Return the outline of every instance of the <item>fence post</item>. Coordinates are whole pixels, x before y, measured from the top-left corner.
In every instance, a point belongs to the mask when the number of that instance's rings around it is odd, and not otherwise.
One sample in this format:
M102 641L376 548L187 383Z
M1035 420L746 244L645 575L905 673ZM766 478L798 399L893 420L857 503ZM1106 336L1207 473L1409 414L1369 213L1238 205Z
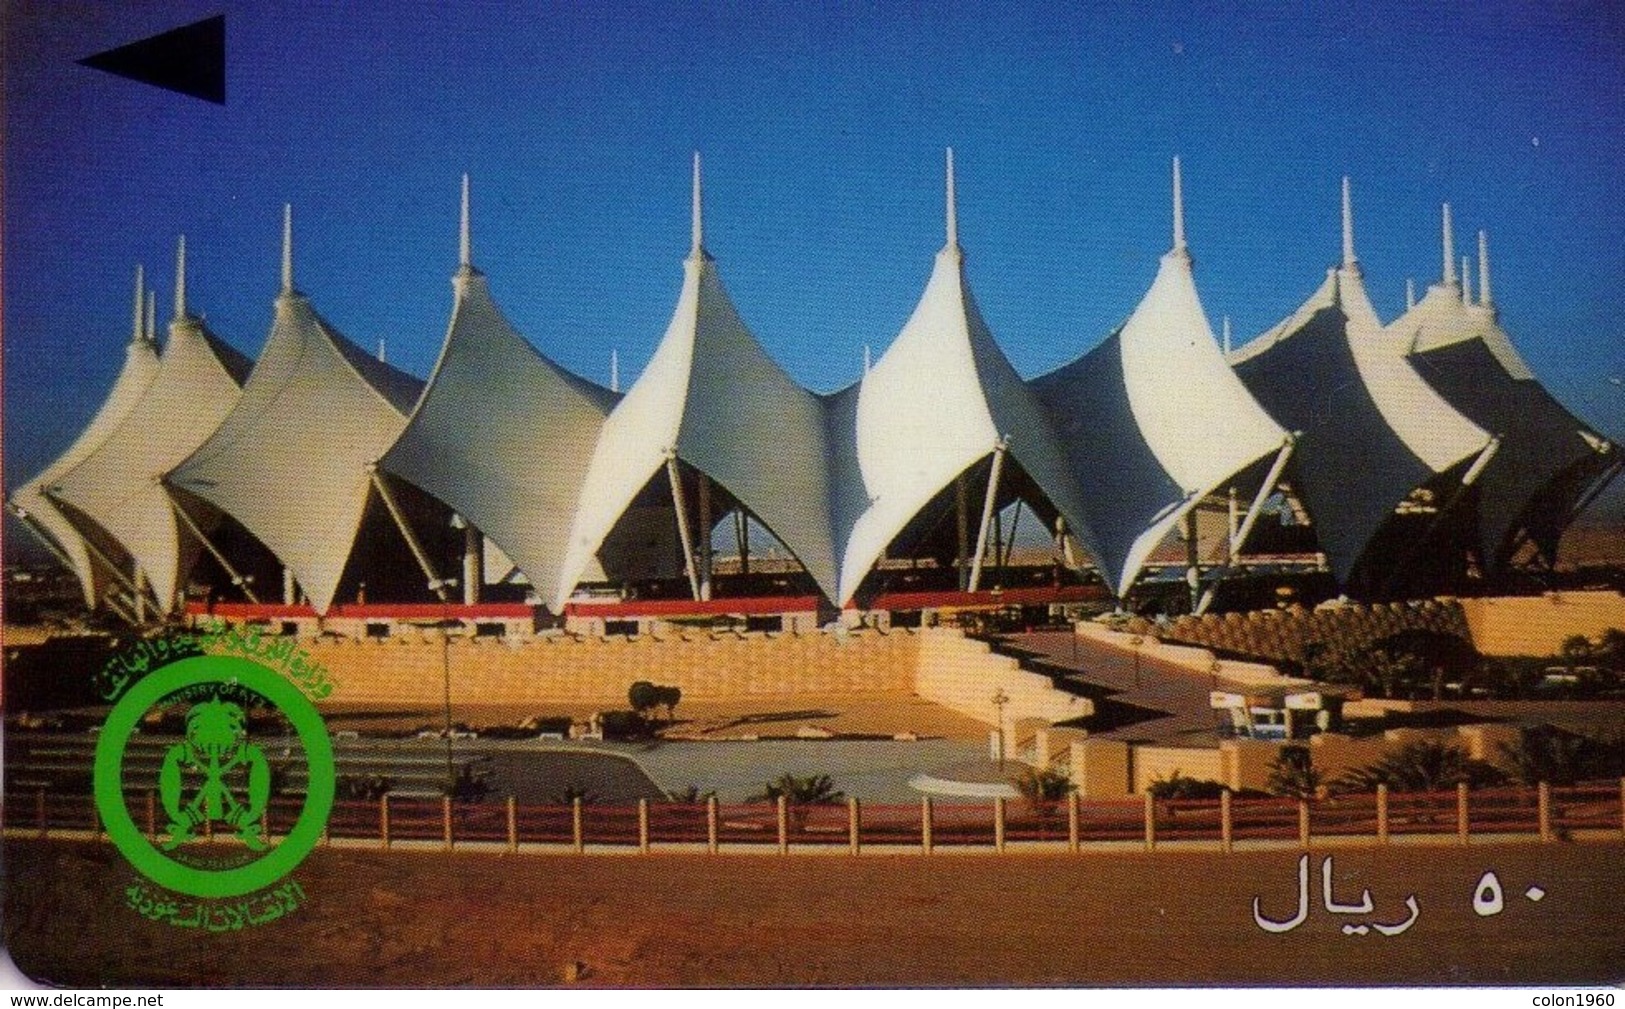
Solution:
M717 854L719 847L718 839L719 831L719 800L714 794L707 797L707 849L709 854Z
M1457 829L1458 843L1462 845L1468 845L1470 828L1469 809L1469 794L1468 785L1464 782L1458 782L1457 787Z
M380 830L381 846L386 849L390 847L391 841L390 802L390 795L386 792L380 796Z
M448 795L442 797L443 840L444 850L450 851L453 847L453 823L452 798Z
M1551 820L1550 785L1543 781L1538 784L1538 817L1540 840L1548 842L1553 840L1553 834Z
M782 794L777 797L776 809L777 819L777 837L779 854L787 854L789 849L789 834L788 801L787 796Z
M1154 851L1156 843L1155 797L1150 791L1146 791L1143 798L1144 818L1144 846L1146 851Z
M854 856L860 854L861 847L860 828L860 806L858 798L854 796L848 798L848 819L849 853Z
M572 839L574 851L578 854L584 852L583 802L581 796L574 796L572 800Z
M156 793L152 790L148 790L146 794L146 829L148 837L153 840L157 840L156 809Z
M1388 786L1384 783L1379 783L1376 788L1377 839L1379 844L1387 844L1389 840Z
M1231 853L1233 849L1233 827L1232 792L1227 788L1221 792L1220 802L1221 822L1221 850L1225 853Z
M1298 830L1300 847L1307 850L1310 846L1311 833L1310 816L1310 808L1307 800L1300 798L1298 802Z
M519 843L516 798L510 794L506 801L507 828L508 838L508 850L517 851Z
M647 798L640 798L637 805L638 821L638 843L640 853L648 854L650 850L649 827L649 806Z
M46 790L42 787L36 790L36 810L38 830L41 838L48 837L48 814Z
M994 838L995 850L1002 853L1006 846L1006 805L1004 796L997 796L994 800Z
M1080 800L1076 791L1068 792L1068 850L1075 853L1080 850Z
M923 795L921 802L921 829L922 853L926 855L932 854L933 848L933 831L932 800L929 795Z

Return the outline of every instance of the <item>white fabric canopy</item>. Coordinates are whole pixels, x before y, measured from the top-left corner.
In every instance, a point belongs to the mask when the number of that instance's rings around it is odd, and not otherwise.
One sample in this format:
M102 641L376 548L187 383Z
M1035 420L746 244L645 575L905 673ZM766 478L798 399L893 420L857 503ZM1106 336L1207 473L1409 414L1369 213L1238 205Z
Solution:
M197 543L183 551L180 530L161 478L203 444L230 412L241 395L241 383L249 368L248 360L210 334L200 320L184 313L184 299L177 300L179 314L172 322L157 374L122 422L96 450L60 479L51 492L93 519L120 542L148 578L160 607L167 612L175 602L178 582Z

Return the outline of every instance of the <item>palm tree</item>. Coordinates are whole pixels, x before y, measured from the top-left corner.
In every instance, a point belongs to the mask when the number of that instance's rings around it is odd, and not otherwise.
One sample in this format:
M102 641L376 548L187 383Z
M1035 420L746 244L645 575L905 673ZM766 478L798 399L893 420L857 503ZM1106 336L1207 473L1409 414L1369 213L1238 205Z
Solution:
M791 806L835 803L844 798L844 793L834 788L832 779L826 773L802 777L787 772L775 780L764 783L763 790L752 797L751 801L776 802L782 795Z
M1034 813L1045 819L1053 816L1059 803L1074 791L1076 787L1068 774L1052 767L1042 769L1028 768L1011 780Z
M1303 746L1285 746L1280 750L1270 766L1267 788L1272 795L1308 800L1319 797L1323 782L1321 773L1314 767L1309 749Z
M1372 791L1381 783L1396 792L1434 792L1448 790L1461 783L1476 787L1496 783L1503 775L1491 765L1470 759L1459 746L1438 740L1420 739L1406 744L1398 750L1388 752L1374 763L1349 771L1335 783L1339 791Z

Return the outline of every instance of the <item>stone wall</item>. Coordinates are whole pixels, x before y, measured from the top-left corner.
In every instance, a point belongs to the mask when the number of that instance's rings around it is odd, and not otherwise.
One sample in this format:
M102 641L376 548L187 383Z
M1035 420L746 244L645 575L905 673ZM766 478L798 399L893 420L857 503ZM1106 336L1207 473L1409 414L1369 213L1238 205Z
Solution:
M1480 654L1492 656L1556 656L1566 638L1579 634L1595 640L1602 632L1612 628L1625 629L1625 596L1615 592L1596 591L1592 592L1555 592L1533 597L1498 597L1463 599L1459 601L1473 642Z
M685 700L912 690L919 651L919 636L901 631L836 634L716 634L701 632L664 638L541 636L526 639L451 637L444 648L434 633L377 639L309 639L300 644L328 668L336 687L329 704L394 703L437 703L443 698L445 661L449 666L453 703L580 702L624 707L629 684L640 679L681 687Z

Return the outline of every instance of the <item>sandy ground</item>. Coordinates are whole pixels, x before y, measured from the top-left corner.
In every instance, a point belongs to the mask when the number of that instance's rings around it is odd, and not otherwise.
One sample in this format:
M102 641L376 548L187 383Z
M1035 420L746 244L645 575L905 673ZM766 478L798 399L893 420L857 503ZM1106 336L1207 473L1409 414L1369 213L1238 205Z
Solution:
M1375 910L1357 918L1333 916L1321 906L1318 851L1311 860L1308 918L1290 933L1268 934L1252 918L1255 896L1267 917L1286 918L1298 905L1298 852L1126 852L823 856L660 854L644 857L318 850L295 873L311 902L287 919L240 932L206 933L148 922L121 904L133 871L105 844L7 842L4 938L19 967L33 975L73 986L531 986L563 983L567 964L585 964L580 984L601 986L1138 985L1405 985L1618 983L1625 975L1621 842L1337 850L1334 865L1335 897L1352 902L1369 887ZM1471 898L1484 871L1495 870L1505 893L1505 911L1487 918L1474 912ZM1346 935L1342 924L1403 921L1410 895L1419 910L1413 927L1399 935ZM1535 883L1547 892L1537 904L1523 895Z
M687 734L722 737L756 734L763 738L792 737L801 726L815 726L839 733L891 735L910 732L920 736L968 740L984 740L989 726L908 693L872 693L868 694L798 694L789 699L745 698L726 700L683 700L676 709L674 730ZM330 729L369 731L404 730L443 723L445 710L437 705L409 706L346 705L322 708ZM584 719L597 710L626 705L544 702L526 704L453 706L452 720L474 726L515 725L527 718L566 716Z

